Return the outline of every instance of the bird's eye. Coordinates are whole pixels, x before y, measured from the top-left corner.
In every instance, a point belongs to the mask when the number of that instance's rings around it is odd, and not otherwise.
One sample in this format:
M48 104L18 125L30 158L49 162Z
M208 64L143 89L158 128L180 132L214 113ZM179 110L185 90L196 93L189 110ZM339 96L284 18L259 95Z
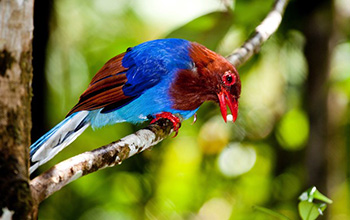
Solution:
M236 81L236 76L230 71L228 71L224 73L223 77L223 81L226 86L230 86L234 84Z

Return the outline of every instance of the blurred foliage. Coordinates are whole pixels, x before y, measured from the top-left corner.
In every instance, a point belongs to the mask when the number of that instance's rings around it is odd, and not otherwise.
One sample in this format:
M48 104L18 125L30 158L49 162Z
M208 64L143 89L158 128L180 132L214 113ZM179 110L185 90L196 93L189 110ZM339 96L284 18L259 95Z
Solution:
M103 170L74 181L41 204L39 219L225 219L270 219L265 213L253 211L252 206L264 206L291 219L298 219L297 205L299 196L306 187L305 154L309 131L309 121L305 112L304 101L307 67L303 51L305 40L302 32L288 27L290 20L284 20L281 29L262 47L261 52L239 69L242 81L242 93L238 118L235 124L225 124L220 117L219 107L212 103L205 103L198 112L198 120L193 126L190 119L184 122L176 139L169 138L152 149L127 160L119 166ZM231 7L225 7L220 0L203 0L190 10L181 10L189 6L185 0L172 5L172 20L163 15L156 20L146 16L161 10L145 6L145 2L141 0L73 0L62 0L54 2L54 17L51 21L51 32L47 57L46 75L48 84L47 121L52 126L59 122L77 101L80 94L84 91L92 77L108 59L139 43L156 38L173 37L185 38L199 42L226 56L242 44L268 12L274 1L245 0L233 1ZM350 40L345 37L343 41L338 42L332 55L331 73L329 82L330 100L329 117L332 125L340 127L332 141L332 152L328 152L337 163L335 167L330 167L334 172L329 182L329 196L335 202L326 210L333 219L350 219L350 185L349 181L350 127L349 112L350 88ZM71 145L41 169L46 169L60 161L82 152L104 145L133 132L144 125L133 125L124 123L92 131L90 128ZM182 25L170 22L184 16L191 17L183 12L195 11L201 15L195 15ZM348 13L341 5L343 1L336 0L336 8L342 9L343 17L350 18ZM344 29L349 37L349 25L342 25ZM208 5L213 8L207 12Z
M292 109L284 115L277 126L277 139L282 147L291 150L295 149L296 150L300 150L306 143L308 135L309 128L307 116L306 115L303 111L295 109ZM298 136L294 135L294 131L295 131L298 130L299 134Z
M231 11L216 12L210 13L197 18L181 27L168 34L166 38L183 38L188 40L197 42L204 45L208 48L212 50L216 48L222 39L227 33L229 29L233 23L233 17Z

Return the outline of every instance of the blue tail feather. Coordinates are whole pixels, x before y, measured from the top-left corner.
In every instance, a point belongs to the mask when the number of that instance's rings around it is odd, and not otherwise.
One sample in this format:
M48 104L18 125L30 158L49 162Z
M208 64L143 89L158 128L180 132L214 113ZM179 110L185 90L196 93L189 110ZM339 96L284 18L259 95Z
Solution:
M81 111L73 114L64 119L63 121L58 124L34 143L30 147L30 159L31 163L30 172L31 173L41 165L45 163L52 158L59 152L76 139L90 124L89 117L88 118L89 111Z
M34 143L30 146L30 157L31 159L33 155L42 145L42 144L46 142L59 128L66 123L69 119L75 115L76 114L73 114L66 118L49 131L41 137Z

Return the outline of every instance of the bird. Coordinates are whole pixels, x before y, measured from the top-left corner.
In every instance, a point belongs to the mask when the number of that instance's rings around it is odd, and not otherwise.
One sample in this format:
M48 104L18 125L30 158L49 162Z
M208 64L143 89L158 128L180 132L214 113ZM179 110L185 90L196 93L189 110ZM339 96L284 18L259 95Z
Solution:
M30 146L30 173L34 172L39 166L45 163L70 144L88 127L98 128L108 125L124 122L136 124L149 120L153 123L161 118L167 118L172 122L176 135L181 124L178 114L185 120L193 116L202 104L206 101L212 101L219 104L220 109L223 119L227 123L227 105L231 112L234 123L238 112L238 101L241 91L241 83L239 75L235 67L222 56L200 44L182 39L170 38L168 39L158 39L145 42L133 47L129 47L126 51L112 58L104 64L92 79L88 87L81 95L78 102L68 113L64 120L59 123Z

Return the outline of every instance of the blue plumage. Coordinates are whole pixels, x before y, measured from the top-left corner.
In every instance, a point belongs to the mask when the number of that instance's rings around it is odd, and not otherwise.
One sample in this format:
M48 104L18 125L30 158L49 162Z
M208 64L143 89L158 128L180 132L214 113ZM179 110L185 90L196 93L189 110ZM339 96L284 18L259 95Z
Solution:
M166 40L157 40L144 43L134 47L126 53L122 61L122 65L129 70L126 72L127 81L123 88L124 94L128 96L138 96L148 89L159 83L166 83L163 79L167 78L172 80L176 72L181 69L189 69L193 67L191 59L189 55L189 49L190 45L188 41L180 39L170 39Z

